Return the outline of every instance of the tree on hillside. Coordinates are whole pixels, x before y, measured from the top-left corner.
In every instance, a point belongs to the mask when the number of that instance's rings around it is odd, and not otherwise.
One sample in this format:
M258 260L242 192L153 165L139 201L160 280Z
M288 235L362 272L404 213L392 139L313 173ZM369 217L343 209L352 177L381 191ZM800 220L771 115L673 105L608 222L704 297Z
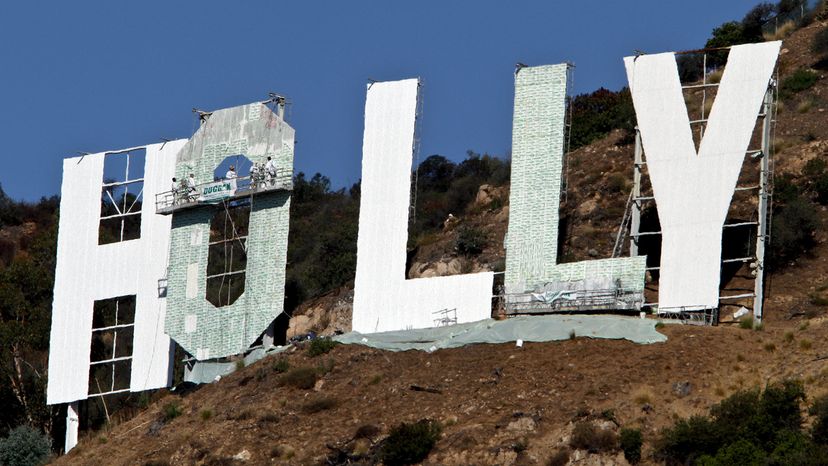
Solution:
M754 7L746 14L741 23L742 27L742 36L748 43L755 42L760 42L764 40L762 26L769 20L774 17L778 9L774 4L763 2Z
M589 144L605 136L615 129L622 129L630 136L634 135L635 120L635 114L629 89L625 88L617 92L612 91L602 88L591 93L579 95L573 98L570 104L571 110L570 151ZM631 136L625 139L631 140Z
M27 254L16 257L10 265L0 271L0 340L3 344L0 348L0 377L3 381L0 390L0 403L4 408L0 413L0 434L18 425L29 424L50 433L56 411L46 406L45 397L46 377L56 245L56 220L36 236Z

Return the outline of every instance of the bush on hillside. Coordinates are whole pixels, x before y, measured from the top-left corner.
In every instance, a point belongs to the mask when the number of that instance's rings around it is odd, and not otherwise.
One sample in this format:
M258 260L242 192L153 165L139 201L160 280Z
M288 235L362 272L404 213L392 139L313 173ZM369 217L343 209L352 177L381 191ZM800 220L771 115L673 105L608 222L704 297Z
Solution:
M170 421L178 417L183 413L183 409L179 401L174 400L165 404L162 409L162 415L165 422Z
M763 39L763 25L775 15L777 7L770 3L764 2L757 5L748 12L741 21L743 38L748 42L761 42Z
M815 67L823 70L828 61L828 28L822 28L814 37L811 46L811 51L818 58L819 62ZM828 3L826 3L825 11L828 12Z
M573 98L570 104L571 108L570 150L575 150L606 136L615 129L625 130L625 137L620 143L628 143L632 141L636 119L629 89L625 88L617 92L602 88L591 93L579 95Z
M465 214L471 202L475 199L480 186L484 184L495 186L501 186L509 182L511 165L509 161L488 155L467 151L467 159L457 164L440 155L431 155L420 164L416 171L416 203L412 211L413 217L409 236L416 239L428 233L440 230L449 214L460 217Z
M462 227L459 231L455 243L456 250L461 254L469 256L479 255L483 251L487 244L488 240L485 231L474 227Z
M391 466L417 464L425 459L439 440L442 428L438 422L429 420L421 420L411 424L403 423L392 429L380 448L380 458L384 464Z
M824 205L828 203L828 164L822 158L813 158L806 163L802 170L802 174L805 179L808 188L817 202Z
M329 353L333 348L339 344L338 342L326 337L320 337L314 339L309 342L307 353L309 357L314 357Z
M282 375L279 380L279 385L288 386L305 390L313 388L318 378L318 370L311 367L299 367L290 370Z
M586 450L593 453L606 452L614 450L617 446L617 439L615 433L610 430L601 428L588 421L583 421L575 424L570 442L571 448Z
M763 450L746 440L741 439L719 450L715 456L705 455L700 458L695 464L699 466L765 466L767 463L767 455Z
M828 445L828 394L816 399L808 412L815 418L811 431L812 438L815 442Z
M0 464L10 466L33 466L45 464L49 458L51 442L47 436L29 426L19 426L11 431L7 437L0 440Z
M785 92L794 93L800 92L808 89L814 85L819 78L819 75L810 69L800 68L782 81L781 90Z
M625 457L629 463L634 464L638 463L641 459L641 450L643 442L641 431L638 429L622 428L620 432L620 447L624 453Z
M712 465L735 464L792 464L786 463L765 462L767 457L792 458L803 452L800 448L812 443L802 432L801 405L805 398L804 388L801 382L794 380L786 380L781 383L770 385L763 392L757 389L740 391L712 407L708 416L695 416L677 421L674 425L663 430L655 445L655 457L669 464L701 464ZM734 464L734 458L743 458Z
M772 270L778 270L788 263L811 250L816 245L815 233L821 225L813 205L801 196L797 196L796 198L784 204L774 208L774 214L771 229L771 237L768 249L769 253L766 261L768 266Z

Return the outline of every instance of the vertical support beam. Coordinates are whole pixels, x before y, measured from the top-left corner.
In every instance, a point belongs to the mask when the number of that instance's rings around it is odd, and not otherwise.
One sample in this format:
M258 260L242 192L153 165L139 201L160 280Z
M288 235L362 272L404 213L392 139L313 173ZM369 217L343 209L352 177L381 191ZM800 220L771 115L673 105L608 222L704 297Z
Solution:
M78 401L67 404L66 426L65 439L64 452L67 453L77 445L78 441L79 424L78 407Z
M274 346L275 336L275 320L270 323L270 324L264 332L262 341L264 350L268 350Z
M764 290L764 266L766 245L768 238L769 219L768 212L771 194L769 189L770 183L771 131L771 126L773 122L773 87L769 87L763 102L762 147L762 158L760 167L757 238L756 247L756 272L753 310L755 322L761 323L763 316Z
M641 169L643 162L643 152L640 133L636 126L635 132L634 170L633 183L631 214L630 251L630 256L634 257L639 255L638 246L638 242L641 218L642 204L640 199L641 193Z

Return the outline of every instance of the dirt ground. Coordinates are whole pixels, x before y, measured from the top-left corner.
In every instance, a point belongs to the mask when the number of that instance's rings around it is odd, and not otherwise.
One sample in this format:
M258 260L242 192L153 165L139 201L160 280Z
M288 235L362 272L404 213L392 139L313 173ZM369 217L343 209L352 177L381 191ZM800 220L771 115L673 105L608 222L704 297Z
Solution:
M828 360L817 359L828 352L825 318L770 323L762 332L730 326L706 327L667 325L660 330L670 338L663 344L639 345L624 341L581 339L549 343L482 345L426 353L414 351L391 353L354 345L339 345L329 354L311 359L299 348L285 357L291 367L322 366L331 369L309 390L279 386L280 375L272 367L281 356L271 356L184 397L168 394L138 416L109 430L87 436L69 455L59 458L54 464L319 464L338 447L348 449L357 429L368 424L379 427L373 441L381 440L395 424L427 418L440 421L444 427L441 439L424 464L544 464L555 451L568 443L573 421L581 417L601 418L611 410L620 426L642 428L645 441L645 462L656 432L679 417L705 412L709 407L740 388L761 386L785 377L802 378L811 397L828 392ZM590 455L578 451L579 464L624 464L623 455ZM163 424L162 408L174 399L179 400L184 414ZM333 407L311 414L306 406L323 398ZM411 390L412 385L432 389L440 393Z

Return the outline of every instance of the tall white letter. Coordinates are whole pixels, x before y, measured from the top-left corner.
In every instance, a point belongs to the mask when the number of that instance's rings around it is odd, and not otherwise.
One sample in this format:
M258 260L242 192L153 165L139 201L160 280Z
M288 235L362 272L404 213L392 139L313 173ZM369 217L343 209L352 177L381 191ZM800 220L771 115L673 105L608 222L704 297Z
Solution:
M434 327L435 312L445 309L455 309L458 324L490 318L493 277L491 272L475 274L405 280L405 271L409 202L417 101L419 82L416 78L399 81L368 84L365 114L360 211L352 327L354 331L371 332Z
M731 47L727 63L698 153L695 149L674 55L670 53L625 58L625 64L662 230L662 246L659 287L659 310L674 308L699 309L718 307L719 296L722 229L762 102L774 69L781 41Z
M538 302L540 294L547 294L553 302L565 294L567 303L582 309L589 305L593 309L638 309L643 301L646 257L616 258L557 264L559 210L564 152L567 64L521 68L516 76L513 128L513 149L510 197L509 227L506 242L506 264L505 283L508 309L516 311L531 309ZM606 291L601 298L595 291ZM585 294L589 294L587 300L582 299ZM546 302L552 306L560 303Z

